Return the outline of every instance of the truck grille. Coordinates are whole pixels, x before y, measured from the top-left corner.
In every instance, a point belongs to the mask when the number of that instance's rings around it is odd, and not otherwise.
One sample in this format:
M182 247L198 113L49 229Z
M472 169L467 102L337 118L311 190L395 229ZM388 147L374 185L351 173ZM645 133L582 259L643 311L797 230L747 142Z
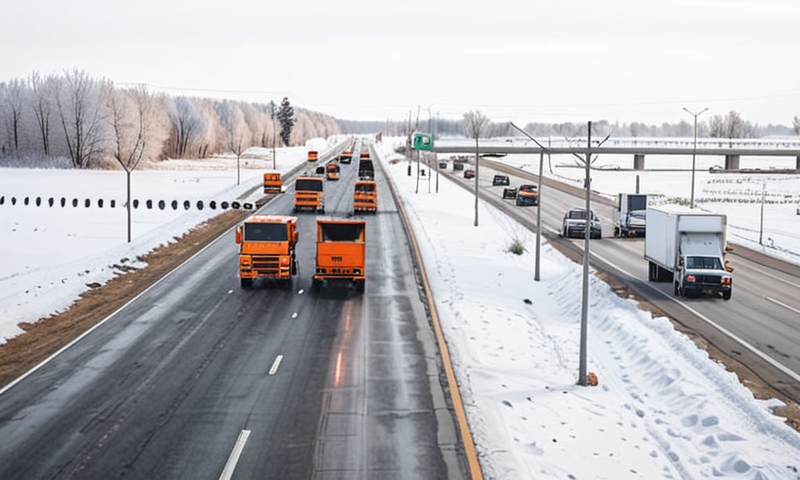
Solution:
M279 255L252 255L252 269L260 274L278 275L279 271Z
M708 285L719 285L721 282L721 277L714 275L696 275L696 283Z

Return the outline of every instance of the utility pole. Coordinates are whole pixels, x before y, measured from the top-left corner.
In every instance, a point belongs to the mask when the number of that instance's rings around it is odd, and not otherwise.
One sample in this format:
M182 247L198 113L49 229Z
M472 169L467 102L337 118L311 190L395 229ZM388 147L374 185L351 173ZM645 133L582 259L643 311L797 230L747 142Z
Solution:
M273 162L273 169L276 169L276 108L275 103L271 101L271 116L273 128L272 156Z
M695 205L694 202L695 180L695 173L697 142L697 117L701 114L708 110L708 107L698 112L691 112L685 107L682 109L694 117L694 142L692 160L691 190L690 203L690 208L694 209Z
M533 137L523 130L511 122L511 126L522 133L540 147L539 175L537 191L538 190L537 214L536 221L536 239L535 262L535 272L534 281L540 281L540 261L541 239L541 215L542 193L543 160L546 148Z
M585 186L586 190L585 213L585 228L583 266L582 300L581 311L580 354L578 385L587 386L587 354L588 320L589 282L589 262L590 252L589 248L591 229L591 192L590 175L591 153L591 121L588 121L588 128L587 147L585 165Z
M761 200L760 219L759 241L759 245L763 245L763 232L764 218L764 214L765 194L766 184L765 181L762 185L762 196Z

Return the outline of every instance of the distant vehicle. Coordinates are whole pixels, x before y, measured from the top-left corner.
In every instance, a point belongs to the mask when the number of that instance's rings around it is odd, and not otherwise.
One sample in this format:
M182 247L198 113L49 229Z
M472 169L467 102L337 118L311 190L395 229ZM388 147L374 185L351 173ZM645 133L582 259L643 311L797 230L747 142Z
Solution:
M365 220L347 220L317 219L316 267L311 287L316 291L326 284L333 283L354 284L358 292L363 293L365 288Z
M456 171L463 171L464 169L464 162L454 161L453 164L453 170Z
M318 213L325 213L323 198L323 177L311 177L305 176L303 177L298 177L295 182L294 207L294 212L305 210L315 211Z
M475 177L475 173L474 170L470 169L466 169L465 171L464 169L463 177L466 179L471 179Z
M355 182L354 193L354 213L367 212L376 213L377 209L377 188L375 180L360 180Z
M340 171L340 167L338 163L329 163L326 168L326 178L329 180L339 180Z
M504 199L508 198L515 199L517 196L517 189L514 187L507 187L503 189L502 198Z
M447 169L448 164L449 163L445 161L441 161L438 163L439 169L443 169L443 170Z
M307 156L308 161L312 162L318 160L318 152L313 150L309 150Z
M562 237L569 238L574 236L581 238L585 236L586 222L586 211L583 209L572 209L565 213L562 223ZM602 227L599 219L593 211L591 211L590 230L590 238L597 239L602 239Z
M673 281L675 296L681 296L707 292L727 300L731 299L732 287L731 267L727 266L724 257L726 250L726 215L699 211L673 205L648 208L646 213L648 233L645 239L645 258L648 262L648 281Z
M282 192L282 183L281 174L278 172L268 172L263 174L263 192L266 194L278 194Z
M494 175L492 185L495 186L506 186L510 185L509 177L505 175Z
M516 200L515 204L518 206L537 206L539 201L538 192L538 188L536 185L528 184L522 184L517 190Z
M340 163L345 164L350 164L352 160L352 155L353 157L352 151L349 150L342 152L339 157L339 159Z
M622 237L646 236L646 214L648 199L647 194L629 194L619 193L618 198L617 207L614 212L614 237Z
M374 180L374 166L372 160L368 158L362 157L359 161L358 174L360 179L365 180Z
M236 243L240 245L239 260L239 275L242 288L252 288L254 278L260 278L281 283L287 286L291 285L292 277L297 274L298 268L295 252L295 248L298 240L297 225L297 217L277 215L253 215L236 228Z

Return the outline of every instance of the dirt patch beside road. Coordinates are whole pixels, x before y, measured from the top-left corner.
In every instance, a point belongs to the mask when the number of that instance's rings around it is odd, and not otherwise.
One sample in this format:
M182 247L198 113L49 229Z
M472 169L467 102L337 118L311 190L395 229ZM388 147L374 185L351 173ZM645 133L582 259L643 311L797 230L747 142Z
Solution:
M207 245L250 213L242 211L228 211L209 220L168 245L159 248L140 258L148 267L131 271L83 294L66 312L42 319L35 323L19 324L25 333L0 346L0 388L8 384L46 359L125 304Z

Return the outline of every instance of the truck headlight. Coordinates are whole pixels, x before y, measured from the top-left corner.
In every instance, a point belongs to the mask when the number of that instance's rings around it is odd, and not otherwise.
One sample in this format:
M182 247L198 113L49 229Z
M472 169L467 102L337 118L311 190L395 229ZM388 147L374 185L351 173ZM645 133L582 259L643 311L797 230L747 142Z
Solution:
M696 277L694 275L690 275L686 277L685 276L685 281L690 282L694 282L696 281Z
M281 256L280 259L280 265L283 266L288 266L290 263L290 257L286 256Z
M723 277L722 276L721 283L723 285L731 285L731 277L727 276Z
M354 268L353 272L355 276L356 275L361 275L361 269L357 268Z

